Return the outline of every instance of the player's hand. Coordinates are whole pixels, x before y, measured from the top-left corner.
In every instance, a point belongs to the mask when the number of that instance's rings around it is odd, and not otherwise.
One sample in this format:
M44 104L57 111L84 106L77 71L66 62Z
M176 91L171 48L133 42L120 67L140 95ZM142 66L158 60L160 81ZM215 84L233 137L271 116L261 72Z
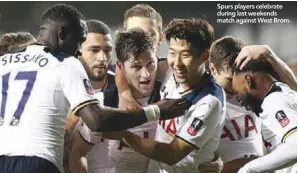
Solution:
M180 116L182 116L187 109L191 106L191 102L187 101L186 100L182 98L183 99L164 99L156 103L158 106L160 110L160 118L161 120L170 119Z
M199 172L202 173L219 173L223 171L224 164L223 163L221 159L222 158L219 158L215 161L211 162L207 162L201 163L198 167Z
M124 110L137 110L141 109L141 107L137 102L135 99L126 99L128 98L122 95L126 93L122 93L121 96L119 93L119 104L118 108Z
M266 45L250 45L248 46L244 46L241 50L235 61L236 67L242 69L246 66L249 61L254 60L267 61L269 57L270 58L274 58L274 54L270 47Z
M115 74L115 82L118 89L118 92L121 94L126 91L129 90L129 86L127 82L126 77L124 74L124 72L122 68L123 68L121 63L117 61L116 65Z

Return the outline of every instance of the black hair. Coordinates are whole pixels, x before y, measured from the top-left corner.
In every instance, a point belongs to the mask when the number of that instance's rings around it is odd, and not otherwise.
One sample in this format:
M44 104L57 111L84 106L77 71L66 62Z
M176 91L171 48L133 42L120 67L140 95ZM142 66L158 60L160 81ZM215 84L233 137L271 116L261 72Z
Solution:
M154 49L154 39L150 34L139 28L135 28L128 31L121 31L117 34L115 44L116 55L118 60L123 63L129 58L132 56L136 58L143 52L147 50Z
M201 19L173 19L168 25L165 31L165 35L167 42L169 42L171 38L185 39L187 42L191 43L191 45L199 51L202 52L210 48L214 38L214 30L212 26L205 20Z
M74 22L76 23L80 21L80 20L84 20L84 17L81 12L80 12L74 7L70 5L64 4L56 4L47 9L44 13L41 18L41 23L43 23L47 21L48 20L58 21L69 22L73 23Z
M109 29L108 25L103 22L98 20L92 19L93 20L88 20L86 23L88 28L88 32L91 33L96 33L106 35L106 34L110 34L111 32L110 27Z

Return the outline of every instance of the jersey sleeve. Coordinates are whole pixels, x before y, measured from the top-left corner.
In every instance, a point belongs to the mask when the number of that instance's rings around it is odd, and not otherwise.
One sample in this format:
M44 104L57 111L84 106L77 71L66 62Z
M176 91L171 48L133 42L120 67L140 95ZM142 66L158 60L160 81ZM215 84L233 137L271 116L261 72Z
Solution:
M69 102L73 113L76 115L77 111L86 106L90 104L93 104L98 103L98 100L93 97L94 93L93 89L90 83L87 75L82 65L80 64L75 64L73 65L69 63L68 64L64 64L60 66L59 70L60 70L59 74L60 74L59 78L62 89L65 96ZM79 63L81 62L76 62Z
M263 113L261 114L261 118L262 118L264 123L270 131L271 131L280 138L282 143L284 143L289 136L293 134L297 131L297 103L296 98L290 97L286 95L285 95L281 92L276 92L278 93L273 93L268 96L265 99L262 105Z
M175 136L194 146L197 148L201 148L214 132L214 131L218 126L220 122L223 110L220 100L215 97L211 95L207 95L202 99L197 104L194 110L190 111L190 115L186 122L185 122L183 126L181 126ZM221 134L221 131L217 132Z

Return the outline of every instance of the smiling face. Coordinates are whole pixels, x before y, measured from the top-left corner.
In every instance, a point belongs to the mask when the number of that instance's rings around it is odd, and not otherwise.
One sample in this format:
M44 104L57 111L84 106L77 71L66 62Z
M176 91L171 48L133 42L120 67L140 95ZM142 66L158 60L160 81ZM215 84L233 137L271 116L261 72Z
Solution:
M147 50L139 54L137 58L135 58L132 56L124 62L124 66L125 74L128 84L129 84L133 94L135 98L139 98L146 97L150 96L155 84L157 72L157 59L155 55L154 54L153 50Z
M201 59L201 55L199 51L192 46L191 43L187 42L185 39L171 38L169 44L169 49L167 58L169 66L171 67L177 83L182 84L188 84L190 83L197 78L199 70L200 64L201 66L203 62L204 63Z

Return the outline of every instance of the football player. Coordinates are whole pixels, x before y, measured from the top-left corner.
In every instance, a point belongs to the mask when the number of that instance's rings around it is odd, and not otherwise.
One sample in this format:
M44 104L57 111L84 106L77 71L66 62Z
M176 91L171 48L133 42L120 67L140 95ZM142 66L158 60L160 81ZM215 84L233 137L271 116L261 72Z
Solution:
M20 172L24 173L35 172L52 172L50 173L62 172L63 142L66 115L70 107L75 115L79 116L88 126L92 131L102 131L121 130L137 126L150 121L155 121L160 118L163 119L181 115L184 109L189 106L188 103L180 104L181 100L166 100L137 111L127 111L108 108L98 105L98 100L93 97L94 92L91 86L87 75L80 61L73 56L77 54L80 45L86 40L87 28L83 16L74 6L58 4L48 8L42 16L38 39L36 45L29 46L22 52L11 54L6 54L0 57L1 61L1 91L0 135L6 140L1 141L0 154L0 170L9 170L12 172Z
M276 170L283 168L282 172L286 172L297 171L296 165L297 159L297 100L297 93L293 90L289 88L286 84L279 82L272 76L273 72L272 66L268 63L256 60L251 60L241 69L236 67L234 70L232 86L239 99L241 104L247 109L251 110L262 119L262 127L263 125L262 133L265 141L270 144L270 151L269 153L246 164L237 172L241 173L258 173Z

